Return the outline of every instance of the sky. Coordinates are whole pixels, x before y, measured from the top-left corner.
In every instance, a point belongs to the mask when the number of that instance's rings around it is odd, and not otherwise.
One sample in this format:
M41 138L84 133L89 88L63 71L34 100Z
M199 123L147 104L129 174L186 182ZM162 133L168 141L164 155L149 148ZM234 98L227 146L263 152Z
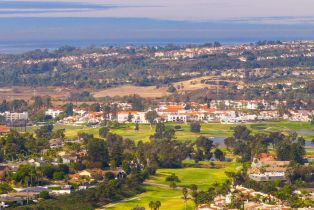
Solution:
M211 40L235 42L265 39L280 39L284 40L307 39L314 39L314 0L308 0L59 0L55 1L39 0L0 0L0 52L5 51L4 46L20 43L27 43L31 46L32 41L42 45L55 42L55 45L67 43L74 43L97 44L109 42L119 42L123 40L131 42L139 42L147 41L156 42L160 41L169 42L175 41L190 42Z

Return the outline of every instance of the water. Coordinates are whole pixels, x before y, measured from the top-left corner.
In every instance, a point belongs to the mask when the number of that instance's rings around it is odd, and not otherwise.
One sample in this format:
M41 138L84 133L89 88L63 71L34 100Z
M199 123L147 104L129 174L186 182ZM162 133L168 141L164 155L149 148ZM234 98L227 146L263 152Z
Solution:
M126 45L130 44L139 45L164 45L169 43L182 45L187 44L201 44L211 42L218 41L224 44L250 43L262 40L279 40L283 41L298 40L314 40L314 24L296 24L276 25L240 23L229 21L203 22L181 21L158 20L141 18L0 18L0 53L18 53L36 49L54 49L66 45L70 45L78 47L85 47L91 45L101 46L104 45Z

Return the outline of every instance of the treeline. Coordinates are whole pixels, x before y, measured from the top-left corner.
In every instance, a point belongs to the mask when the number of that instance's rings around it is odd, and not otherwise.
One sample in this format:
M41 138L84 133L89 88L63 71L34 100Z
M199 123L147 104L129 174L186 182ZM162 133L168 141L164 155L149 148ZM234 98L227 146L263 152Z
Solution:
M290 161L294 164L304 164L305 146L305 141L303 137L298 137L296 133L287 135L285 135L279 132L273 132L269 134L261 133L256 134L252 134L250 130L245 126L237 126L234 128L234 132L233 136L225 139L224 142L227 148L231 150L235 155L238 155L241 162L245 162L252 161L255 156L261 153L268 153L271 146L275 152L277 156L278 160L286 161Z

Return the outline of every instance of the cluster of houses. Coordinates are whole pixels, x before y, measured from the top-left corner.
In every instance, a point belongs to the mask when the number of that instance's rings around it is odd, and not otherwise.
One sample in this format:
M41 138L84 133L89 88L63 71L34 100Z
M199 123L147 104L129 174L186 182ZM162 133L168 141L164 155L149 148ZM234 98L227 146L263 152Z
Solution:
M286 173L288 166L290 162L288 161L280 161L276 160L275 156L271 154L265 153L261 153L254 158L251 164L251 168L248 170L249 176L252 180L260 182L261 181L273 181L277 180L284 181L286 180Z
M90 112L78 109L74 109L74 115L63 118L59 122L64 124L81 125L88 123L91 124L97 124L103 122L105 119L122 123L132 122L133 123L148 123L146 117L146 113L150 111L156 111L158 115L158 119L155 121L178 122L183 122L183 123L195 121L229 123L234 123L253 122L259 120L275 120L281 118L288 120L309 122L314 114L314 110L289 110L289 113L282 116L280 116L277 109L281 102L277 101L270 103L263 100L250 100L252 101L244 100L235 101L229 100L217 100L209 102L211 104L205 104L191 103L187 104L183 103L179 103L161 102L156 109L149 109L146 111L133 111L130 105L126 106L127 108L120 111L108 113L101 112ZM62 113L62 109L48 109L45 114L55 118Z
M262 210L260 209L267 210L289 210L293 208L283 205L281 201L275 197L271 195L260 192L255 191L255 190L243 187L238 185L232 188L231 187L231 192L226 195L219 195L214 198L214 202L213 203L209 205L207 204L203 204L198 206L198 210L233 210L229 208L227 208L228 204L231 204L233 198L241 199L244 203L244 210ZM275 205L272 205L264 203L265 200L272 201L276 203ZM254 202L251 200L255 200Z
M14 188L14 190L8 193L0 195L0 201L1 209L5 208L12 204L25 205L28 201L32 201L36 202L41 192L46 191L52 196L56 196L65 194L69 194L75 191L79 190L83 190L96 187L97 183L110 172L110 177L114 177L116 179L121 179L126 178L126 174L121 168L117 168L113 170L91 169L85 169L72 174L68 174L68 178L63 181L53 181L48 185L30 187L18 188ZM80 159L86 155L86 151L82 151L74 154L69 154L63 151L60 151L55 159L48 161L41 158L33 158L28 160L22 161L10 161L0 164L0 182L6 181L6 175L9 173L16 173L20 165L31 165L35 167L45 166L45 165L49 164L55 165L64 164L68 165L72 163L77 163ZM72 186L78 186L75 188Z
M271 195L260 192L238 185L239 186L232 187L230 191L227 195L219 195L215 197L213 203L209 205L207 204L202 204L198 206L197 210L233 210L227 207L232 201L232 199L239 199L244 202L243 209L246 210L289 210L293 209L304 210L314 210L310 207L306 208L293 208L284 204L281 200Z

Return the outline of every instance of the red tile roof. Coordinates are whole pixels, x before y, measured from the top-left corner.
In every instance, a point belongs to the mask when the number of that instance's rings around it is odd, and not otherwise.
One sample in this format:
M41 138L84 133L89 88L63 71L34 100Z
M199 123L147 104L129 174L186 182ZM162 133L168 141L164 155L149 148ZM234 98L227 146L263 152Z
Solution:
M0 135L2 133L3 134L4 133L8 133L10 129L5 125L0 125Z

